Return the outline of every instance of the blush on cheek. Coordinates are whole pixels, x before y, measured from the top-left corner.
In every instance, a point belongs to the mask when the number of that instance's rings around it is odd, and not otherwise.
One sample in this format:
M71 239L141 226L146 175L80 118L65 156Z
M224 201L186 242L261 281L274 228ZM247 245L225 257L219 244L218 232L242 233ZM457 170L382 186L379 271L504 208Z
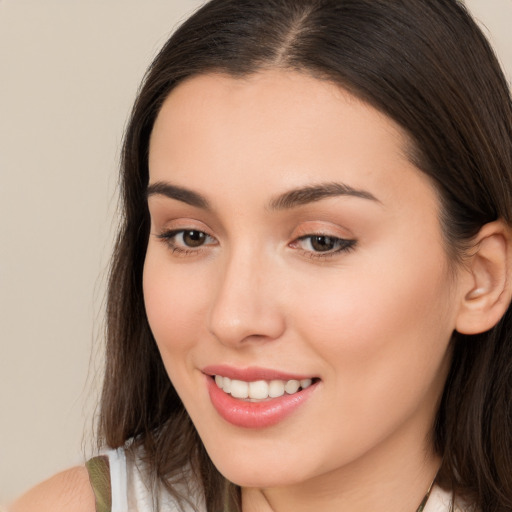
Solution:
M304 301L304 294L294 304L295 310L302 313L297 316L308 320L300 325L315 339L315 345L321 350L328 350L338 354L341 360L366 361L381 357L386 350L393 350L393 346L402 351L414 353L416 344L423 345L422 336L429 336L428 344L432 343L432 333L438 331L434 338L444 345L448 333L439 331L438 326L447 325L444 321L450 310L450 295L447 291L446 272L435 263L435 271L418 272L417 266L412 261L408 267L402 260L400 273L396 268L396 264L379 267L379 273L374 275L370 272L359 273L357 280L348 276L328 288L328 294L324 286L317 290L312 286L308 294L309 300Z
M175 352L180 354L196 343L201 331L205 316L200 297L193 293L193 288L189 288L188 293L180 293L180 287L170 278L161 277L155 272L146 272L144 279L144 295L146 311L149 324L158 347L165 361L165 354L171 354Z

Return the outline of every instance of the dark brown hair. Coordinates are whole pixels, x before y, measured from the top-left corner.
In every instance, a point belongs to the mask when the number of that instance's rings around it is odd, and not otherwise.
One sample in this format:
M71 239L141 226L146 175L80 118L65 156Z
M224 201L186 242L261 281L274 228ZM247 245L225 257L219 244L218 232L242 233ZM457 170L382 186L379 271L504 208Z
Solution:
M174 494L184 465L191 464L204 488L208 510L237 510L240 492L216 471L166 373L146 318L142 288L142 274L149 229L146 190L148 182L148 147L151 130L162 103L175 86L188 77L213 71L241 77L269 67L299 70L336 83L393 119L406 130L414 148L410 156L419 169L431 177L441 197L443 227L449 251L456 259L483 225L499 218L512 225L512 107L508 86L490 46L462 4L455 0L212 0L190 17L167 42L150 67L139 92L125 137L121 174L123 217L112 264L108 300L107 362L100 422L101 440L115 448L132 440L132 447L143 447L154 479L162 481ZM510 309L494 329L477 336L453 335L453 360L433 430L433 444L444 459L438 481L489 512L512 511L512 314Z

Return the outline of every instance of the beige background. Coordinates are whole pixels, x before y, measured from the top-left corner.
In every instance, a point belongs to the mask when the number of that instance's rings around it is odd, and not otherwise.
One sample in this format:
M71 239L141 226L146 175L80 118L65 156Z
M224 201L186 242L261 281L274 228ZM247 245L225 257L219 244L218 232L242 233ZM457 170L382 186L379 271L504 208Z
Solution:
M107 260L115 230L115 220L118 153L123 130L139 81L148 63L179 21L203 2L199 0L0 0L0 429L0 502L8 501L25 488L59 470L81 462L92 446L91 428L98 384L94 377L101 365L102 313ZM510 77L512 73L512 0L468 0L467 4L485 26Z

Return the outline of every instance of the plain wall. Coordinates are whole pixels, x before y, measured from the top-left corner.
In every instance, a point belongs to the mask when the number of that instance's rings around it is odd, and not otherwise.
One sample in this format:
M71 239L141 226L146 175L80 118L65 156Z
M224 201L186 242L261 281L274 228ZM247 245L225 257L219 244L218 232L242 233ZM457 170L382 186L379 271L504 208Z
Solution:
M203 2L199 0L87 0L0 0L0 327L0 502L8 501L24 489L59 470L80 463L92 450L91 428L99 385L97 377L102 367L101 353L104 289L107 263L115 232L118 156L123 130L138 85L147 66L176 24ZM468 0L467 4L486 29L508 73L512 77L512 0Z

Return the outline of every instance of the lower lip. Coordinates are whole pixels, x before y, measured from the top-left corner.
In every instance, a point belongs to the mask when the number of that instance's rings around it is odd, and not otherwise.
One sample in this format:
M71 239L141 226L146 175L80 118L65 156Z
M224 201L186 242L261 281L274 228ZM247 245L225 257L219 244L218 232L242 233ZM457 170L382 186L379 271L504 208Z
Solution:
M270 427L279 423L300 407L309 398L316 387L317 383L313 384L307 388L291 395L286 394L280 397L258 402L253 402L237 399L226 393L219 388L211 377L207 376L207 382L210 399L215 409L222 418L233 425L240 427L254 429Z

